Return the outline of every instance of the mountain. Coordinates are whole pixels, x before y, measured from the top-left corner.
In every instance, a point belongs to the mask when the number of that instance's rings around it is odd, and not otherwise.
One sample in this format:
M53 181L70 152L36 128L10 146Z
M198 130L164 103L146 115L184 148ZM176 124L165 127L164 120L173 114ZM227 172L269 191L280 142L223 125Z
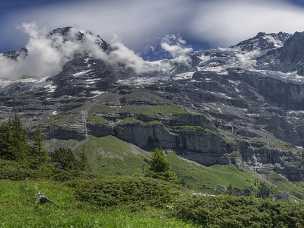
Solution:
M140 54L144 59L151 61L159 60L164 59L170 59L173 57L167 51L162 48L162 44L167 43L165 44L174 45L184 45L187 43L186 42L182 37L181 35L171 34L169 34L165 36L157 39L151 44L144 47Z
M303 151L304 139L304 96L303 59L302 46L304 33L289 34L285 33L272 34L261 33L232 47L198 51L184 51L183 43L171 43L167 40L162 41L178 49L178 55L170 58L162 53L159 47L152 57L144 63L148 66L159 66L159 70L155 69L139 72L123 63L114 64L85 52L75 54L72 59L65 63L61 72L55 75L40 80L22 79L0 87L0 119L7 119L13 110L19 113L25 119L29 129L41 124L48 140L76 140L74 147L86 140L87 135L99 137L112 136L146 150L157 147L176 152L179 156L206 166L217 165L231 165L257 173L270 181L276 175L285 180L296 182L304 181ZM84 42L94 35L97 47L109 56L114 56L115 48L100 37L88 32L79 31L71 33L71 27L56 29L49 33L49 38L55 40L59 37L65 42L76 41ZM7 55L18 56L19 51ZM155 56L163 58L154 61Z

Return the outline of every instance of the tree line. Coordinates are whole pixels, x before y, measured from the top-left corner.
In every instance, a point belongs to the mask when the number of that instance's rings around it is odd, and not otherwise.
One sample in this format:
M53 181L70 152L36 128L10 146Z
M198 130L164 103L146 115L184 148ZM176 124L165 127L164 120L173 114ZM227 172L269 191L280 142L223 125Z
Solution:
M44 142L45 138L44 137L41 129L39 126L35 128L33 132L27 132L22 123L20 118L16 114L7 121L0 124L0 159L5 160L14 161L22 164L31 169L38 169L46 165L51 165L57 168L65 170L69 170L78 169L84 167L76 158L73 153L71 149L67 148L60 148L49 154L45 147Z

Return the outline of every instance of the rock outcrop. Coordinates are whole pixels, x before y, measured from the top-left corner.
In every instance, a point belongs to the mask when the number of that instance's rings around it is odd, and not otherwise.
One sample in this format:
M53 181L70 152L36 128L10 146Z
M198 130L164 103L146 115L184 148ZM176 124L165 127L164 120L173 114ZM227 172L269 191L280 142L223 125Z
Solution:
M169 71L159 70L139 73L122 64L114 65L86 53L79 53L64 65L62 72L45 80L22 80L0 88L0 119L9 118L12 111L17 112L25 119L29 128L38 124L43 126L47 135L51 138L83 140L87 135L100 136L112 135L146 149L161 147L168 150L174 150L182 156L205 165L224 164L235 164L261 173L276 172L293 181L304 181L303 175L304 115L304 80L302 76L304 63L303 41L304 33L288 34L284 33L272 34L260 33L254 37L230 48L195 51L189 53L187 67L167 59L153 63L161 68L162 64L173 67ZM70 38L70 27L53 30L49 35L50 39L60 35L65 42L72 38L84 43L86 36L95 36L98 48L106 53L113 51L112 47L98 36L85 32L77 32ZM27 55L27 50L6 53L9 58L15 59L20 55Z

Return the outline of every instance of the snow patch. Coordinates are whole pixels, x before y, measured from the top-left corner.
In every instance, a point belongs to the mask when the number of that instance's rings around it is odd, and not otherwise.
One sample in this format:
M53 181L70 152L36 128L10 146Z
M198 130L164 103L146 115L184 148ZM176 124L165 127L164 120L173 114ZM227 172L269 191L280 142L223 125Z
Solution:
M47 84L49 85L45 85L44 88L50 93L54 93L56 91L57 87L56 85L52 84Z
M86 74L92 71L90 70L84 70L86 71L81 71L77 73L74 73L73 75L74 77L78 77Z
M178 74L174 76L174 80L181 80L190 79L194 76L192 75L196 72L188 72L184 73Z

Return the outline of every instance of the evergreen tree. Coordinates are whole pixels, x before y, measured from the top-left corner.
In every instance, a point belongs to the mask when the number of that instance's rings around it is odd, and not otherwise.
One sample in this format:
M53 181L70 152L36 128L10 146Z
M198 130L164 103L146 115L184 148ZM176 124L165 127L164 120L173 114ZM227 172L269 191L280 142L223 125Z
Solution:
M80 151L79 158L79 168L82 170L86 170L88 167L88 160L86 155L84 151L82 151L81 153Z
M226 194L233 195L233 191L234 193L232 185L230 183L229 185L226 192L228 193Z
M31 152L30 156L31 164L33 167L33 168L37 168L42 165L48 162L48 153L45 149L43 143L44 140L43 137L40 127L39 127L34 131L33 138L33 143Z
M3 159L20 161L24 161L29 153L30 149L28 142L26 130L24 129L18 116L14 114L14 117L10 119L7 123L2 124L0 128L0 158Z
M272 189L269 185L264 182L261 182L258 186L257 193L257 197L260 198L264 198L262 199L268 198L273 194L273 190Z
M79 162L76 159L71 149L69 148L60 148L56 150L51 154L51 158L52 162L57 163L58 167L64 170L76 170L80 168L79 166Z
M172 171L170 170L170 166L162 150L160 149L155 149L152 155L152 160L148 163L150 163L149 171L146 175L150 177L155 178L161 179L169 181L176 182L177 180L176 174Z
M11 135L10 130L8 123L2 123L0 127L0 158L6 160L16 160L16 156L10 149L10 139Z
M153 172L159 173L163 173L169 171L170 167L169 168L169 163L166 159L164 154L162 150L158 149L154 150L154 151L152 155L152 159L150 163L150 170Z

